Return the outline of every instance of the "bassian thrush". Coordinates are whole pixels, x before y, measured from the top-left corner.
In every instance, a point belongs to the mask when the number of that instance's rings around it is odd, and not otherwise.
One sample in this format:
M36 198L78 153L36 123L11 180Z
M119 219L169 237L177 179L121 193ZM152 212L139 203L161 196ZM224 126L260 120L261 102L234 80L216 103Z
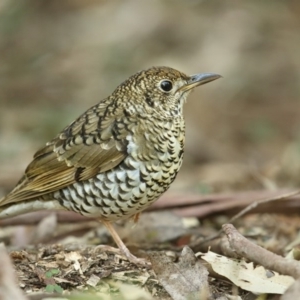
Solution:
M132 255L115 230L111 222L136 215L144 210L169 188L182 164L185 140L185 123L183 115L183 106L191 90L198 86L220 78L220 75L207 73L188 76L170 67L154 67L135 74L118 86L112 94L89 109L68 126L56 137L37 152L25 171L25 173L14 189L5 197L0 200L0 219L34 211L48 209L61 209L74 211L85 216L98 218L107 228L122 253L133 263L144 265L145 261Z

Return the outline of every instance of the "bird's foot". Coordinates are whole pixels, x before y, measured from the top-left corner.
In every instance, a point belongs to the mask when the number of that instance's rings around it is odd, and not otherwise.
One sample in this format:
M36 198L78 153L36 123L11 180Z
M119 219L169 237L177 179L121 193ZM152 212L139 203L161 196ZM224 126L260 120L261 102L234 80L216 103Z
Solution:
M150 268L151 267L151 263L146 259L142 258L139 258L133 255L125 245L124 246L126 247L120 247L120 251L123 256L127 258L128 261L138 266L146 268Z
M119 249L122 256L126 257L128 261L138 266L143 267L149 268L151 267L151 263L145 259L135 257L129 250L123 242L117 233L112 225L109 221L105 221L101 220L101 221L106 227L112 236Z
M135 264L135 265L140 267L149 268L151 267L151 263L147 260L143 258L139 258L133 255L126 246L121 248L116 248L111 246L105 245L99 245L94 248L94 252L101 251L105 251L120 255L121 256L128 260L130 263Z

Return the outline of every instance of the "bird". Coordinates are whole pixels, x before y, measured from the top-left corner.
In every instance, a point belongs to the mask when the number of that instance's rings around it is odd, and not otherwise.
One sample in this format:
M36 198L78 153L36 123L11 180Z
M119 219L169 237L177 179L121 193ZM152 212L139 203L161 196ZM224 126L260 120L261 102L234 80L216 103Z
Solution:
M183 112L183 107L189 94L194 88L220 78L220 75L212 73L202 73L189 76L175 69L162 66L143 70L131 76L117 87L112 94L91 107L66 127L54 138L34 154L33 160L28 165L22 177L13 190L0 200L0 219L40 210L64 210L73 211L84 216L96 218L107 228L121 253L130 263L145 265L145 260L134 256L129 250L119 236L112 223L119 220L137 216L161 196L169 187L174 180L182 164L185 141L185 122Z

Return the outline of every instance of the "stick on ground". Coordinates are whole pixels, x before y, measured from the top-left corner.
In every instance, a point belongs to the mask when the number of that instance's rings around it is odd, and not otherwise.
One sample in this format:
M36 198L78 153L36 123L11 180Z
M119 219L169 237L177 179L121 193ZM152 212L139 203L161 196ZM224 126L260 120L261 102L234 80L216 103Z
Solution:
M300 278L300 262L292 260L288 260L283 257L273 253L251 242L239 233L236 229L232 224L223 224L223 230L226 235L230 245L231 249L240 256L245 258L251 261L261 265L268 269L273 270L281 274L285 275L289 275L295 278Z

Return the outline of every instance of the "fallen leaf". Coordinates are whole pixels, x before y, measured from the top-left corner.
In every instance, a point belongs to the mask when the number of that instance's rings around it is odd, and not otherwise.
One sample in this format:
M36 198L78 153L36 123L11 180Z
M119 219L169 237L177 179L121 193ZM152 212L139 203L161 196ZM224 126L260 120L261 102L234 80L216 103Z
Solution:
M214 271L219 274L227 278L236 285L240 287L245 290L250 291L255 294L271 293L274 294L283 294L287 289L295 280L291 276L281 275L275 272L268 270L261 266L254 267L252 262L248 263L242 260L232 259L220 255L210 251L206 253L197 253L202 259L209 263Z
M95 287L99 282L101 280L100 277L99 277L96 275L92 274L88 280L85 282L89 285Z
M178 261L173 263L172 259L162 252L154 252L149 254L153 269L157 276L159 281L174 300L183 300L187 299L191 300L195 299L204 299L209 295L208 280L208 271L195 256L192 250L187 246L183 249Z
M83 258L82 257L78 252L73 251L69 253L66 253L65 256L65 260L68 262L72 262L73 264L74 269L80 273L82 275L83 273L81 269L81 268L80 264L78 260Z

